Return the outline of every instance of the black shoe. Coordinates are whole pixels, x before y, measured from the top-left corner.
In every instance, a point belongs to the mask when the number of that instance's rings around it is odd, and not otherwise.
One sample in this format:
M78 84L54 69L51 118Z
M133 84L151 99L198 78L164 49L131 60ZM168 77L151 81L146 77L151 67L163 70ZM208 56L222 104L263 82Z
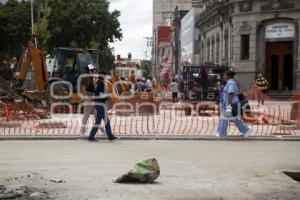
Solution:
M120 140L120 137L113 137L108 139L110 140L108 141L112 141L110 142Z
M87 140L89 142L94 142L99 141L95 138L93 138L85 137L84 140Z

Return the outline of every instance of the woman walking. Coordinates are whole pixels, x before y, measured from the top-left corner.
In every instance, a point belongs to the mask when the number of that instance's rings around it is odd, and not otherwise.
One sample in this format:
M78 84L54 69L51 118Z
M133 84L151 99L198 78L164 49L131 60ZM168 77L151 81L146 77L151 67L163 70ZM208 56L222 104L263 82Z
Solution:
M250 134L250 130L246 124L240 119L240 116L233 116L232 113L232 106L233 104L237 104L239 103L238 92L238 87L234 79L235 74L236 73L231 71L227 71L223 77L226 84L221 95L222 95L221 100L220 106L221 108L221 118L217 132L217 137L222 138L226 137L227 136L227 132L228 126L229 121L233 121L241 133L247 138Z

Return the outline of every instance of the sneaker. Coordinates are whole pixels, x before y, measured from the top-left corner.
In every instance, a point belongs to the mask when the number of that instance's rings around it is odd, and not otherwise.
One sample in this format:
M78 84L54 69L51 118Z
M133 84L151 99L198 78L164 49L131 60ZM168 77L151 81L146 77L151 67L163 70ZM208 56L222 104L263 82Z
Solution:
M90 142L94 142L98 140L95 138L91 139L89 136L89 134L85 134L83 138L83 140L86 140Z
M218 139L223 139L227 137L225 136L223 136L218 133L216 135L217 140Z
M251 130L250 130L242 136L246 137L244 138L248 138L251 134Z
M88 142L97 142L98 140L96 138L90 139L91 138L86 138Z
M89 138L89 134L87 133L83 133L82 136L84 139L88 139Z
M113 142L111 141L116 141L122 139L119 137L114 137L108 140L110 141Z

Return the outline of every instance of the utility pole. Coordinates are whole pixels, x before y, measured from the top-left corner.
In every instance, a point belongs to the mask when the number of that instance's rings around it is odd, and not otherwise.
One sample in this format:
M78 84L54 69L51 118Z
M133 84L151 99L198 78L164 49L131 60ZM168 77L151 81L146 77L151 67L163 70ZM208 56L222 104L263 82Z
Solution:
M32 36L34 33L34 22L33 9L33 1L35 0L31 0L31 22Z
M150 37L145 37L145 38L147 41L147 47L145 53L145 59L148 60L148 53L149 47L152 47L152 39L154 38Z

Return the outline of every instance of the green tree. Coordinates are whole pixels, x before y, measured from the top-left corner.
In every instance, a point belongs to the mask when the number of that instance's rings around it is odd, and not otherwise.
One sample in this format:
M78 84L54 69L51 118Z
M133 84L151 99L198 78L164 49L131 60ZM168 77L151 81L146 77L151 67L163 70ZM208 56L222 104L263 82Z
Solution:
M51 10L49 6L48 5L48 0L34 0L35 4L34 5L36 13L36 22L34 28L34 32L38 39L39 45L44 49L48 49L49 51L48 44L49 40L51 35L50 36L50 32L48 29L48 18L50 14Z
M71 1L67 0L54 0L49 3L51 10L49 17L48 29L50 30L49 49L50 51L59 46L70 47L97 48L100 53L100 66L111 68L115 65L113 64L114 58L112 51L109 47L109 43L117 40L121 40L122 36L120 25L118 18L120 16L120 12L116 10L109 12L109 2L106 0L75 0Z
M20 55L23 45L24 47L31 31L30 3L25 1L19 2L15 0L10 0L5 4L0 7L0 51L3 57L4 55L9 57L16 56Z
M152 62L148 60L141 60L140 64L140 68L143 72L143 77L148 78L151 74L151 70Z
M34 31L38 38L39 43L41 47L51 53L55 47L70 47L95 48L99 50L100 54L100 66L111 68L114 66L114 57L111 49L108 45L116 40L121 40L122 36L119 20L120 12L116 10L109 12L109 2L105 0L34 0L34 12L35 24ZM5 4L0 6L0 54L13 56L21 54L22 46L25 46L31 32L31 22L30 1L25 1L19 2L15 0L10 0Z

